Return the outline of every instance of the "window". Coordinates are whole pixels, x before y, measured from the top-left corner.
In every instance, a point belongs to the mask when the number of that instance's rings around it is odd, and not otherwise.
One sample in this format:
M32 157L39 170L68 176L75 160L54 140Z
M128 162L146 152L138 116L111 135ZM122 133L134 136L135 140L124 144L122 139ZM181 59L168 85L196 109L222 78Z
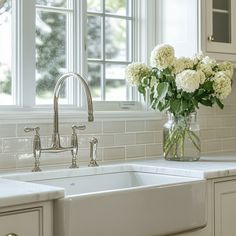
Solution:
M125 78L125 68L130 62L140 60L138 49L141 44L146 51L147 42L140 39L146 24L142 21L149 17L143 15L141 9L148 13L147 9L153 9L156 0L51 0L0 0L0 105L7 105L18 108L30 108L34 109L51 107L54 86L59 75L69 71L77 72L87 79L95 103L102 104L102 110L107 103L109 108L127 109L128 106L135 106L136 102L129 102L127 106L121 101L137 101L137 92L127 84ZM77 82L71 79L65 83L60 96L60 102L68 107L79 107L81 91ZM149 43L148 48L155 46ZM146 5L150 7L142 8Z
M87 30L88 40L87 44L88 52L88 79L94 100L111 101L124 101L129 100L130 96L129 92L130 92L125 80L125 68L132 60L132 49L131 45L132 33L132 0L87 0Z
M13 93L12 80L12 54L11 52L12 44L12 1L10 0L6 0L8 1L0 1L0 104L3 105L13 105L14 103Z
M36 105L43 105L52 103L53 92L58 76L66 72L73 70L69 65L71 51L69 46L74 44L69 40L73 38L73 17L73 5L71 5L72 1L58 0L54 1L44 0L36 0L36 33L35 37L36 53L36 70L35 74L36 86ZM60 97L62 103L69 104L69 97L70 93L68 92L69 84L67 80Z

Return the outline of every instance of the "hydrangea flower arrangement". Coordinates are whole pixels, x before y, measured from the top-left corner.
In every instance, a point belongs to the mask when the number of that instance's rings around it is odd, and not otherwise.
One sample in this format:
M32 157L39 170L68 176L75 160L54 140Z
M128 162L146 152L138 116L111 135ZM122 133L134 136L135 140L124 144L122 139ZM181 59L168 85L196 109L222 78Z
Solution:
M138 87L138 91L146 97L148 94L150 102L151 109L162 111L168 111L176 121L174 125L170 129L168 133L164 134L163 147L165 157L171 154L175 160L185 159L184 148L187 136L190 140L190 142L200 154L200 140L198 136L191 128L189 122L189 116L199 108L199 104L206 106L212 106L216 103L223 110L223 100L230 94L232 86L233 68L230 62L217 63L216 60L202 54L197 55L192 58L182 57L176 59L174 49L171 45L163 44L153 48L150 60L151 64L151 68L145 64L136 62L129 64L126 70L126 75L129 82Z
M199 104L207 106L212 106L216 103L222 110L224 106L222 101L230 94L233 74L233 67L230 62L217 63L215 60L201 54L191 58L184 57L176 58L174 49L171 45L163 44L154 48L151 54L151 69L146 64L137 62L129 64L126 70L126 75L129 82L138 87L138 91L144 95L146 92L146 88L150 88L150 93L151 107L155 110L167 110L176 115L187 115L199 108Z

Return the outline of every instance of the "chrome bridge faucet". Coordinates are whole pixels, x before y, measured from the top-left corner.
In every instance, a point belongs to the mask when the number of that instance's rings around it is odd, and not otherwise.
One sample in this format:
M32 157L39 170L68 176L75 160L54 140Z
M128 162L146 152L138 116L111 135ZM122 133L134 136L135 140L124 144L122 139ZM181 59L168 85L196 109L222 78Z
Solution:
M54 105L53 103L54 113L52 141L51 147L47 148L41 148L41 142L39 133L40 127L30 128L25 128L24 131L29 132L35 131L33 142L33 152L35 160L35 164L33 172L41 171L40 166L40 159L41 153L55 153L67 151L71 151L72 157L72 163L70 168L78 168L77 161L78 149L78 145L77 130L84 130L87 126L79 126L73 125L72 128L71 142L71 146L65 147L61 146L60 140L59 127L58 103L60 90L63 83L66 79L72 77L79 80L81 83L85 92L87 103L88 117L88 121L91 122L94 120L93 111L93 106L91 94L88 86L85 80L80 75L75 73L70 72L62 75L58 80L55 86L53 97Z

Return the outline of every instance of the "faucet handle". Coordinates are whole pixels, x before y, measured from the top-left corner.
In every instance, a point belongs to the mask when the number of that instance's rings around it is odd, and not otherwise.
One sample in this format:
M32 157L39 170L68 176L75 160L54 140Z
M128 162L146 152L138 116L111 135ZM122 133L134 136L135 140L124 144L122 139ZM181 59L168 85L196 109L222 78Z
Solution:
M97 160L97 151L98 139L94 137L89 141L90 145L90 162L88 166L90 167L94 167L99 166L96 160Z
M38 134L39 136L39 133L40 127L25 127L24 130L26 133L30 132L34 132L35 131L37 136Z
M35 172L37 172L41 171L40 164L41 148L41 142L39 132L40 128L38 127L25 127L24 130L26 133L30 132L34 132L34 131L36 132L34 136L33 143L33 152L35 160L34 167L32 171Z
M73 134L76 134L76 131L79 130L85 130L86 128L86 126L85 125L77 126L76 125L72 125L72 128Z
M72 163L70 167L71 168L78 168L77 162L78 146L78 141L77 132L75 131L80 130L85 130L86 126L84 125L80 126L72 125L72 130L71 141L72 151L71 149L72 157Z

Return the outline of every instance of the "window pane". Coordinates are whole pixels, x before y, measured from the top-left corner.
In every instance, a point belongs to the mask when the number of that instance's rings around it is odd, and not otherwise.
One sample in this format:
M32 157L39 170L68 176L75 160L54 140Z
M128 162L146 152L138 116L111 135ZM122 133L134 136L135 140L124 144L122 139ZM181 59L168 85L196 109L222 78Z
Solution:
M11 25L12 25L11 18L11 12L12 10L11 5L12 1L10 0L4 0L0 1L0 105L13 105L12 86L11 64L12 59L11 56L12 51L12 47L11 42L12 44Z
M106 40L105 44L106 52L106 59L117 60L122 61L126 61L127 56L126 39L127 41L126 26L126 20L119 19L108 17L107 16L105 23L105 34Z
M126 101L126 84L124 80L106 80L106 100L109 101Z
M109 101L125 101L126 99L126 88L125 71L126 65L107 64L106 67L106 100Z
M101 0L87 0L87 5L88 11L99 12L101 12L101 8L102 10L101 6L102 2Z
M67 0L36 0L36 4L45 6L60 7L65 7L66 9L67 5Z
M132 50L131 46L132 30L132 21L131 10L132 8L130 0L87 0L88 10L87 18L88 18L87 26L88 26L87 32L88 32L87 39L88 47L87 45L88 65L88 76L89 84L92 90L93 97L97 100L114 101L127 101L127 86L124 74L125 69L127 65L131 60ZM94 13L93 11L101 12L101 14ZM119 15L121 16L114 16Z
M36 104L52 104L52 97L54 88L59 75L66 72L66 15L61 13L45 12L40 12L38 9L36 16ZM66 91L65 86L62 90L61 98L63 98L63 103L66 103Z
M230 18L230 14L218 12L213 12L213 34L215 39L214 41L216 42L231 43L231 31Z
M216 9L225 10L229 10L230 4L230 0L222 0L224 1L220 0L213 0L213 8Z
M106 12L108 13L111 13L121 15L126 15L126 4L127 0L105 0L106 4L105 3L106 8Z
M102 20L100 16L88 16L88 23L87 21L88 30L87 28L88 34L87 38L88 42L88 57L91 58L97 59L101 59L101 53L102 49L101 38L102 33L101 30L101 20Z
M88 66L88 82L93 99L94 100L101 100L102 97L101 92L101 86L102 70L101 65L96 63L89 63Z

